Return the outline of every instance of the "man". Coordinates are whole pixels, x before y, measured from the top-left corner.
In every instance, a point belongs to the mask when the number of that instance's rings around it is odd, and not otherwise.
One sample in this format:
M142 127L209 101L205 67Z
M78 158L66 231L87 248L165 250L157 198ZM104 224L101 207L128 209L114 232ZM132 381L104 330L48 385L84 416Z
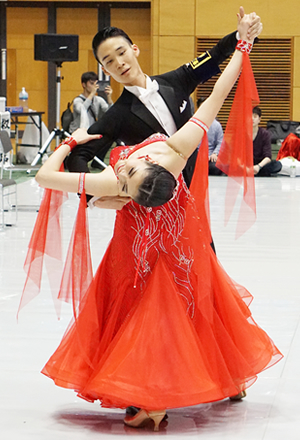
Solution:
M182 126L191 116L191 110L189 96L194 91L198 84L204 82L214 75L220 72L218 65L231 55L235 48L237 40L235 32L225 37L214 47L191 62L173 71L151 77L146 76L138 63L139 49L125 32L117 28L105 28L94 37L93 44L94 55L101 64L105 74L111 76L118 82L124 85L124 89L120 97L101 119L88 130L92 134L101 133L103 136L100 141L94 141L74 149L68 159L68 167L70 171L79 172L89 172L87 162L96 155L102 159L114 141L121 139L126 145L132 145L142 141L154 133L158 132L170 135ZM248 34L252 38L260 34L262 27L259 17L253 14L253 22ZM190 184L195 161L196 154L190 158L184 171L184 177L188 185ZM241 13L243 16L245 10L241 9Z
M270 133L265 129L259 126L261 120L262 110L257 106L253 108L252 118L253 122L253 171L255 176L260 177L268 177L279 172L281 170L282 166L281 162L272 159L271 140Z
M209 128L207 133L208 141L209 155L208 159L209 175L223 175L223 173L216 165L217 160L218 156L220 150L224 135L222 125L216 118ZM197 101L197 107L199 108L202 103L204 102L205 98L199 98Z
M83 90L82 94L76 97L73 102L73 120L70 125L70 134L78 128L88 128L103 116L106 111L110 108L113 103L111 95L112 95L112 90L110 86L105 87L105 92L107 96L107 102L101 97L96 95L99 87L98 82L98 75L94 72L84 72L81 77L81 82Z

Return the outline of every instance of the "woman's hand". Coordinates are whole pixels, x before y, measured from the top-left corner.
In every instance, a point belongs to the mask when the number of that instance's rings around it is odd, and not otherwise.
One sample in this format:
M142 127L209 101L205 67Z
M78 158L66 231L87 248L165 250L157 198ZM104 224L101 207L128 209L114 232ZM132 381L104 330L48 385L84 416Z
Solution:
M254 38L253 36L255 33L255 37L256 36L255 32L251 32L250 29L254 21L256 24L257 17L260 21L260 18L255 15L257 14L253 13L249 14L245 14L244 9L243 7L240 7L240 11L237 15L238 21L238 25L237 27L240 38L240 39L245 40L252 43ZM252 39L250 39L248 35L250 35Z
M80 144L84 144L92 140L101 139L102 135L97 134L95 135L91 135L87 133L87 129L83 128L79 128L72 133L72 138L76 141L78 145Z
M247 34L247 38L251 41L253 40L260 35L263 29L263 25L262 25L260 17L254 12L250 13L252 14L249 14L251 20L250 27L248 30ZM240 11L239 14L241 18L243 18L245 14L244 9L243 7L240 7Z

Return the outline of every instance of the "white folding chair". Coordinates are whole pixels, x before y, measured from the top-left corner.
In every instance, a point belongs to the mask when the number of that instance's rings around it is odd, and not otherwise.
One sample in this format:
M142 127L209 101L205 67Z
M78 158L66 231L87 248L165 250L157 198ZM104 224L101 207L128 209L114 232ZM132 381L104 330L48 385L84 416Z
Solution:
M9 171L9 179L12 179L12 173L15 171L23 171L28 173L31 171L36 171L40 169L40 165L31 166L30 164L21 164L15 165L12 163L13 153L13 147L10 138L6 130L0 130L0 145L2 151L1 164L1 174L0 178L3 179L4 171Z
M4 179L0 178L1 202L1 218L0 229L2 229L6 226L11 226L17 223L17 185L14 179ZM15 214L15 222L10 221L13 219L9 218L8 220L4 219L7 212L12 218L12 212L16 213Z

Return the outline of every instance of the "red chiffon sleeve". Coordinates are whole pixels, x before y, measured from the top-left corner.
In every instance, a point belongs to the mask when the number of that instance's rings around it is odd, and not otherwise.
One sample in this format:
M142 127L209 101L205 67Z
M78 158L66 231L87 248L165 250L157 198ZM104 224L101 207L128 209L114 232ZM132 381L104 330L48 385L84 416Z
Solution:
M62 262L61 229L60 221L62 204L68 196L63 192L46 189L44 195L31 238L24 266L27 276L18 310L18 314L23 307L39 294L44 261L44 256L53 299L57 315L60 317L60 299L68 302L73 301L74 316L76 316L76 307L86 290L92 279L92 268L90 252L85 190L84 189L84 174L81 174L80 181L80 191L81 195L79 207L64 267Z
M216 165L220 169L229 176L226 194L225 209L225 225L228 222L237 200L238 194L241 188L243 189L243 199L241 203L236 233L236 239L247 231L255 221L256 217L255 189L253 169L253 164L252 113L253 107L259 103L259 98L248 53L243 53L243 61L242 70L237 87L235 96L227 124L223 141Z

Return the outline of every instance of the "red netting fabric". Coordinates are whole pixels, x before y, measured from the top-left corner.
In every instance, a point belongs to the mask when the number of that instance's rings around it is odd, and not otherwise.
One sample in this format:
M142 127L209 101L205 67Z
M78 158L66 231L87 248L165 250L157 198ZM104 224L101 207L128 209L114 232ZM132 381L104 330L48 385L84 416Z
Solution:
M24 266L27 275L19 307L18 314L22 308L35 297L40 293L41 281L43 271L44 257L46 265L49 282L55 307L58 317L60 317L61 301L72 302L75 317L77 307L83 294L87 289L92 279L92 267L90 251L88 226L86 204L86 196L84 188L84 174L82 174L83 186L77 215L66 259L65 265L63 265L62 254L61 219L61 210L63 202L67 199L67 194L60 191L45 189L41 204L29 245L29 247Z
M57 299L57 294L62 274L62 264L61 230L60 223L61 211L62 205L67 198L67 194L62 192L46 189L44 193L36 221L30 241L26 258L24 265L24 269L27 275L19 307L18 313L30 301L41 292L40 291L44 260L44 256L54 304L58 316L60 316L60 303Z
M255 221L256 217L255 188L253 168L252 111L253 107L259 103L259 98L248 54L243 52L243 62L242 71L238 83L234 100L229 117L226 128L223 141L216 165L220 169L229 176L226 195L225 208L225 225L228 222L237 201L238 195L241 189L243 190L243 197L240 208L236 232L236 239L250 228Z
M82 189L81 191L80 202L78 211L73 230L65 264L58 298L67 302L72 303L73 307L74 316L76 316L76 311L84 293L86 292L92 280L93 275L91 258L88 223L86 204L86 196L84 188L85 174L82 173L80 177L81 181L79 185Z

